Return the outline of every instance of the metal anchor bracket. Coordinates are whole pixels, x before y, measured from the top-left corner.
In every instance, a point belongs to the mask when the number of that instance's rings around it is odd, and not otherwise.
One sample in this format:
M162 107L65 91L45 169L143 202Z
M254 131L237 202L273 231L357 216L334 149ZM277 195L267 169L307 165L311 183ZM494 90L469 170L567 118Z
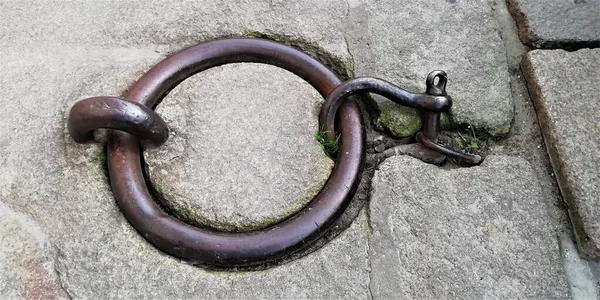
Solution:
M340 105L352 95L360 93L374 93L385 97L398 104L421 110L423 117L423 129L415 135L417 140L423 146L440 154L464 163L473 165L481 163L481 156L462 153L435 143L441 130L440 120L442 112L448 112L452 105L452 99L446 92L447 74L443 71L433 71L428 76L426 82L426 93L411 93L398 87L393 84L381 79L369 77L361 77L349 80L336 87L328 96L320 112L320 122L329 140L336 137L334 123L336 113Z
M423 113L425 124L416 137L421 145L450 157L477 164L482 159L445 148L435 143L440 130L440 114L450 109L452 101L445 91L447 79L443 71L432 72L427 79L427 91L419 94L410 93L380 79L372 78L357 78L343 82L331 69L305 53L288 46L268 40L235 38L211 41L185 49L165 59L142 76L123 98L109 97L95 97L79 101L71 109L68 122L69 133L75 141L81 143L93 141L93 131L102 128L108 129L107 157L110 181L116 201L127 220L149 242L162 251L195 264L223 267L245 267L282 259L309 245L330 230L352 200L360 182L365 162L366 135L360 108L354 100L346 101L350 95L365 92L378 93L399 104L420 109ZM324 187L307 206L295 215L270 227L246 232L225 232L192 226L170 215L160 208L147 188L141 165L140 144L158 146L168 139L167 123L151 109L171 90L188 77L213 67L236 62L255 62L269 64L283 68L301 77L314 87L326 100L320 115L320 123L328 132L330 138L334 138L336 124L341 136L336 165Z

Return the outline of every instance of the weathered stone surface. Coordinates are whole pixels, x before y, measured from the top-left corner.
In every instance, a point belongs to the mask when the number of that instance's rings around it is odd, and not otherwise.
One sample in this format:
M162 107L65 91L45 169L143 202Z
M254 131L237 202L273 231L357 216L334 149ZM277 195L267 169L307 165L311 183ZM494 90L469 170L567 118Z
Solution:
M454 122L473 125L479 130L495 136L500 136L508 134L514 110L513 100L510 91L505 49L500 36L491 1L436 1L357 0L349 2L350 7L348 37L349 46L355 60L356 72L357 76L373 76L382 78L410 91L422 93L425 89L425 78L431 70L445 70L449 75L447 90L454 100L452 111Z
M372 263L371 290L375 299L396 299L403 298L426 299L563 299L569 297L557 241L552 231L550 222L536 177L528 163L521 159L502 156L488 156L481 166L448 170L441 169L406 156L397 156L388 159L381 165L373 180L370 214L373 232L370 238L370 255Z
M225 36L265 36L297 46L331 64L342 74L352 73L352 61L343 35L348 3L343 0L322 1L318 0L292 1L275 0L245 1L212 0L194 1L183 1L176 3L154 0L144 2L115 0L70 2L49 0L42 4L35 1L25 2L3 1L0 5L0 12L6 12L0 20L0 28L4 28L0 37L0 43L3 47L30 48L41 48L47 45L56 45L114 47L144 47L165 54L203 41Z
M368 280L366 222L364 215L356 220L353 226L323 248L301 259L265 271L249 272L212 272L188 265L162 253L144 240L126 221L115 203L101 164L101 147L75 144L66 133L65 120L68 109L75 100L94 95L119 95L146 68L161 58L159 54L141 49L76 49L56 49L45 54L35 52L3 53L7 69L0 76L0 82L8 96L3 123L11 125L0 127L0 140L3 154L0 158L0 201L31 216L44 231L53 247L57 249L56 267L66 291L74 298L171 299L196 298L222 299L241 298L255 299L274 298L366 298Z
M490 16L488 2L478 8L469 3L426 3L419 7L407 1L399 3L382 2L379 7L359 1L193 1L178 2L146 1L89 1L75 2L53 1L0 1L0 56L3 115L0 123L0 202L34 221L50 245L25 248L25 257L34 257L48 249L55 249L55 261L43 260L45 267L56 272L62 280L62 290L73 298L173 299L190 298L282 298L367 299L370 267L367 263L366 222L363 214L352 227L323 248L303 258L266 271L250 272L210 272L183 264L159 252L131 228L115 204L104 173L101 146L75 145L65 132L67 111L75 100L96 95L122 95L143 72L172 52L211 38L230 35L267 36L301 47L336 67L341 73L351 73L352 61L348 48L356 49L355 58L362 61L361 68L378 72L364 72L360 75L386 76L407 88L422 90L425 73L441 67L450 71L449 91L456 99L457 110L465 94L453 89L465 84L464 92L473 87L495 95L503 95L503 81L499 75L498 54L503 46L494 43L494 20ZM14 296L18 280L11 274L15 260L9 260L10 272L0 266L0 281L11 279L4 295ZM357 42L371 38L379 44L367 52L356 48ZM458 68L465 74L474 72L484 77L466 76L459 82L453 80ZM369 25L361 9L366 7L376 16ZM368 25L375 30L382 23L385 30L379 35L369 32ZM402 6L410 7L401 19L397 14ZM411 43L393 50L400 39ZM463 25L451 24L446 18L458 19ZM8 223L10 233L23 231ZM53 289L41 298L50 298L55 294ZM57 287L51 273L41 273L49 274L48 281ZM412 43L422 35L426 43ZM441 28L447 31L442 35L433 34ZM438 12L436 8L450 8L446 13ZM180 99L167 98L165 105ZM409 73L407 82L397 82ZM388 39L382 39L383 33L391 35ZM449 61L452 68L440 64ZM444 54L439 59L434 51ZM489 60L490 67L480 62Z
M390 130L396 137L406 137L414 134L421 129L422 125L421 115L414 109L393 104L380 104L380 115L377 121L379 125Z
M268 270L247 272L235 271L225 272L209 271L183 263L158 251L150 245L121 218L108 228L112 232L105 231L95 234L91 233L85 240L72 241L66 246L59 260L64 269L61 273L73 298L164 299L363 299L367 299L368 289L367 243L366 238L367 226L364 214L355 221L352 227L321 249L304 258Z
M0 36L0 43L6 46L15 45L19 49L53 44L110 47L132 47L143 46L164 54L214 37L235 35L256 36L267 36L298 46L334 66L340 73L353 74L353 58L348 49L352 50L360 74L386 78L405 88L422 91L426 74L433 69L443 69L449 72L450 80L448 90L456 101L453 111L456 123L470 123L497 136L508 133L513 108L506 71L505 53L492 12L492 3L460 1L399 2L395 1L267 1L248 2L240 1L185 1L176 5L158 1L148 1L143 5L130 1L50 2L46 5L6 2L0 3L0 10L17 13L5 14L0 22L1 28L11 28Z
M54 266L53 254L46 236L40 228L31 219L24 215L11 210L5 205L0 202L0 299L66 299L67 295L61 288Z
M561 50L537 50L528 53L522 62L531 95L536 108L550 158L564 199L569 207L569 211L580 249L587 256L600 258L600 169L600 125L597 121L600 105L598 98L598 78L600 78L600 49L584 49L574 52L568 52Z
M172 133L166 144L159 148L145 151L151 181L164 197L166 205L185 220L225 230L246 230L264 227L295 213L305 206L322 187L329 176L333 163L324 153L315 138L318 128L318 112L324 99L317 91L296 75L276 67L260 64L235 64L209 70L196 75L185 81L170 93L156 109L169 125Z
M531 0L507 0L511 12L519 27L519 35L522 41L529 45L540 48L573 47L596 47L600 46L600 0L574 0L570 1L560 0L547 0L543 1Z
M127 1L66 3L58 1L17 5L11 2L2 2L0 10L13 12L0 19L0 53L3 71L0 75L3 111L0 130L0 201L15 210L31 217L44 232L52 249L56 249L55 268L67 293L74 298L171 299L197 298L220 299L243 298L325 298L368 298L368 272L365 216L358 218L353 226L323 248L303 258L265 271L249 272L212 272L184 264L162 253L148 243L129 225L116 205L103 169L102 147L75 144L67 134L65 126L68 111L75 100L98 95L122 95L143 72L165 57L166 53L183 48L211 36L234 34L228 26L236 26L240 31L268 29L304 38L309 43L342 57L348 57L343 37L332 31L322 32L322 28L337 29L344 15L345 7L336 2L292 3L275 3L272 10L267 1L250 5L208 1L164 4L158 1L147 5ZM302 100L310 101L310 93ZM248 78L248 85L256 79Z

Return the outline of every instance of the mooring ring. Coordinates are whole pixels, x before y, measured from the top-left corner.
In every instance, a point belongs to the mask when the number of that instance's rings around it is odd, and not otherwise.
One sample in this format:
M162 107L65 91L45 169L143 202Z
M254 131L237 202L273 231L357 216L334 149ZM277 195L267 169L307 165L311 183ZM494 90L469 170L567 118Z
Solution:
M110 180L116 200L127 220L151 243L164 252L196 264L224 267L235 267L255 265L280 259L305 247L328 231L342 214L358 188L364 164L365 154L365 129L359 107L355 101L347 101L341 106L337 116L337 123L341 138L336 164L326 184L310 203L295 215L279 223L264 229L239 233L215 231L187 224L164 212L153 199L146 185L142 170L139 144L136 137L125 132L111 131L108 137L108 163ZM288 70L306 80L325 98L342 82L332 70L307 54L288 46L267 40L255 39L223 39L200 44L181 51L167 58L148 71L130 90L125 98L153 108L168 92L185 79L197 73L219 65L242 62L250 62L270 64Z

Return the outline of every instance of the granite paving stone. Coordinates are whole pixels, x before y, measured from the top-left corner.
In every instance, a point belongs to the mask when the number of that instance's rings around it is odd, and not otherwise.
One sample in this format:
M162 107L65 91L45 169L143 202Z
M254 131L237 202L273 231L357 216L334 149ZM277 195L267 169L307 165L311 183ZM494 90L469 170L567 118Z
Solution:
M543 1L531 0L507 0L510 10L518 25L520 38L524 43L537 48L571 48L594 47L600 46L600 0L575 0L571 1L557 0L547 0Z
M583 49L573 52L561 50L537 50L529 52L524 58L522 65L539 119L549 156L564 200L569 208L569 213L581 252L588 257L600 259L600 125L597 120L600 109L600 99L597 86L600 75L600 49Z
M30 218L23 214L12 211L8 206L0 203L0 299L67 299L67 294L63 291L55 269L54 260L54 254L47 237L39 226Z
M522 159L505 156L488 156L481 166L446 170L406 156L394 156L381 163L374 176L369 213L373 229L369 245L372 266L371 289L374 299L564 299L569 296L557 239L552 232L540 186L528 162Z
M412 92L425 92L425 79L428 73L434 70L445 70L448 75L447 93L453 97L454 102L451 112L453 124L472 125L482 133L494 136L505 136L509 133L514 112L514 105L510 87L505 49L494 13L494 3L490 1L438 1L354 0L349 2L348 44L355 61L356 75L380 77ZM386 109L385 101L376 97L382 109Z
M507 60L515 61L498 20L498 0L473 1L343 0L176 1L87 0L78 1L0 1L0 78L2 113L0 127L0 298L5 299L510 299L567 299L570 285L573 295L593 295L599 265L582 262L562 234L560 247L553 220L544 206L549 204L527 159L489 155L481 166L469 168L437 167L383 148L392 156L376 168L368 208L362 209L355 220L338 227L315 248L267 268L216 270L191 265L157 250L129 224L115 202L107 176L104 146L75 144L65 129L69 109L75 101L92 96L122 96L143 73L173 52L211 39L234 36L272 39L304 50L345 76L376 76L414 92L423 92L427 72L441 68L449 74L448 93L455 99L448 126L473 125L479 136L507 137L515 111ZM265 227L295 212L316 193L332 168L332 161L324 155L316 141L318 111L322 98L308 84L286 71L260 64L233 64L197 74L172 91L156 108L169 124L171 136L166 145L143 152L148 179L160 195L161 204L182 219L198 225L233 230ZM598 258L596 232L599 156L596 90L600 58L597 50L530 52L523 63L556 174L569 208L580 248L590 257ZM529 45L546 48L564 44L574 48L597 44L594 10L600 0L584 0L560 5L553 0L543 10L525 0L508 0L514 13L521 12L534 34ZM396 126L398 136L411 135L419 126L415 111L396 109L379 116L381 126ZM565 17L555 28L568 35L552 40L554 32L534 29L551 26L536 19ZM389 102L374 96L379 109L385 110ZM561 16L550 11L567 7ZM398 127L406 119L410 128Z

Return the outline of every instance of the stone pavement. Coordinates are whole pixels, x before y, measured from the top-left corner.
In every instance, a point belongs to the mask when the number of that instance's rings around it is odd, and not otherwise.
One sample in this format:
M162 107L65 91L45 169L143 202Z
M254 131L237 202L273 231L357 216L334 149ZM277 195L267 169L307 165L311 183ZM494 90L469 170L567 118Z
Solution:
M475 1L376 1L372 0L296 1L112 1L0 1L0 48L3 115L0 128L0 299L9 299L397 299L588 299L598 297L600 264L582 259L571 234L571 220L581 252L596 258L598 151L597 105L598 51L529 50L522 45L575 48L597 45L599 27L592 13L600 4L590 0L571 9L535 1L509 0L511 11L503 0ZM437 68L448 71L448 92L456 102L445 126L451 135L470 125L486 158L481 166L463 169L449 162L442 166L429 165L407 156L392 156L378 165L374 154L408 141L387 134L404 135L398 120L414 120L414 112L392 109L382 98L365 99L373 122L383 115L391 122L367 123L369 160L364 186L334 231L309 249L275 265L245 270L210 270L182 262L157 250L133 229L116 206L106 174L103 146L75 144L66 132L66 117L73 102L91 96L122 95L146 70L175 51L209 39L229 36L270 38L303 49L344 76L378 76L413 91L423 91L426 73ZM255 64L239 64L213 69L191 77L166 97L156 108L172 129L168 144L144 153L149 182L160 192L162 204L187 222L228 230L263 228L289 216L310 200L330 171L333 163L318 149L316 115L322 100L311 87L286 71ZM523 56L523 72L518 68Z

